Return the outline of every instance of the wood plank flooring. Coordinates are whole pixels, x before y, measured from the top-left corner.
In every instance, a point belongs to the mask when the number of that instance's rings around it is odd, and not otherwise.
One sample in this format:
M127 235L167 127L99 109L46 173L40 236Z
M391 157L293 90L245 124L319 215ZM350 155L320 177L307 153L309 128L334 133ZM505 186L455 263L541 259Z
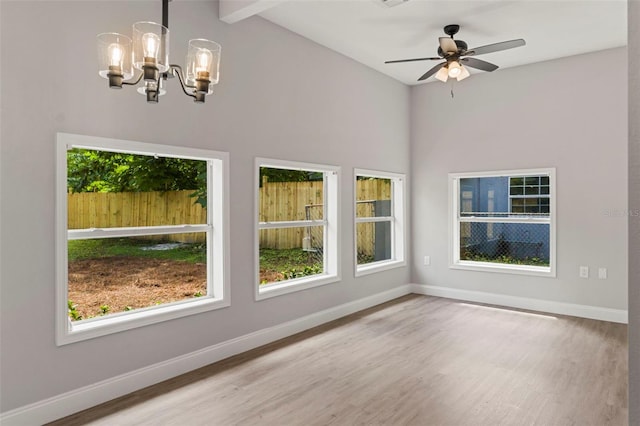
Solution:
M200 369L57 421L53 425L411 425L627 425L627 325L570 317L541 314L426 296L409 295Z

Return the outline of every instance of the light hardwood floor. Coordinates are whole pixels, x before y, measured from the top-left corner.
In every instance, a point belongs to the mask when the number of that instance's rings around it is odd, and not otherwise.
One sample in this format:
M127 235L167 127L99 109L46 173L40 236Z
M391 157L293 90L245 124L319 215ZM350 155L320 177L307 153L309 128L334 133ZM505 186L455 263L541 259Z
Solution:
M147 388L53 423L57 425L433 425L627 425L627 325L562 316L539 314L433 297L410 295L358 313Z

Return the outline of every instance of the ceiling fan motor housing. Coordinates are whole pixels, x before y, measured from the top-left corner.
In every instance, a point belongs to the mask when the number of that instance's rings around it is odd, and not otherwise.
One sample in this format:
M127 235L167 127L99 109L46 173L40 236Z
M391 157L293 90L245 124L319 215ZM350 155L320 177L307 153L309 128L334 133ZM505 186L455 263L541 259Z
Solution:
M458 49L458 52L465 52L468 48L468 47L467 43L461 40L454 40ZM442 51L441 47L438 47L437 53L439 56L444 57L446 53Z

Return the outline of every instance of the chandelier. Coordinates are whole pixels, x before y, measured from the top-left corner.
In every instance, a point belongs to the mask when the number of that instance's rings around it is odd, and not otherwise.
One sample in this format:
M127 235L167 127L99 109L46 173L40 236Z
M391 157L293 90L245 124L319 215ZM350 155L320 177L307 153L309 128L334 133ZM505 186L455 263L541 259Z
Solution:
M162 0L162 25L152 22L137 22L133 24L133 38L117 33L103 33L98 35L99 75L108 80L110 89L120 89L125 85L137 86L142 80L144 84L137 88L138 93L145 95L148 103L157 103L160 96L165 95L164 83L168 78L177 77L184 93L193 98L195 103L204 103L206 95L213 93L213 86L219 82L219 68L221 47L218 43L204 39L193 39L189 41L185 67L169 63L168 0Z

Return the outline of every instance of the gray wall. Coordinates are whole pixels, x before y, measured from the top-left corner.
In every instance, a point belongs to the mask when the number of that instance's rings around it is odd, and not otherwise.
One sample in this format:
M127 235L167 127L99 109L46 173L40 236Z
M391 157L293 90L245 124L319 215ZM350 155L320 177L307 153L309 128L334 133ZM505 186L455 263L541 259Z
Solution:
M454 86L455 98L450 97L451 84L429 84L413 88L411 105L412 123L412 279L415 283L625 310L627 306L627 121L627 53L625 48L611 50L476 75ZM557 279L448 269L448 173L530 168L557 167ZM590 279L579 279L579 265L591 266ZM608 267L608 280L597 280L597 267ZM431 256L431 266L423 266L421 258L426 255Z
M352 175L354 167L409 173L409 89L398 82L261 19L253 18L231 26L217 20L217 2L174 2L170 3L171 53L174 62L183 62L189 38L206 37L222 44L221 82L203 106L194 105L181 91L176 81L168 82L169 93L156 105L148 105L134 89L108 90L106 81L97 76L95 34L107 31L130 33L130 25L137 20L160 20L160 1L124 2L1 2L2 148L1 174L2 212L1 318L2 382L1 411L6 411L239 336L410 282L408 266L356 279L353 275ZM56 131L227 151L231 159L231 307L57 348L54 341L54 146ZM254 157L258 156L322 163L342 166L341 246L342 282L259 302L254 301L253 249ZM26 60L25 47L37 48L36 63Z
M640 211L640 1L634 0L628 2L629 56L629 207L631 211L636 212ZM629 418L629 425L634 426L640 425L640 265L637 261L640 257L640 217L632 215L629 219L629 257L630 261L629 280L629 404L630 409Z

